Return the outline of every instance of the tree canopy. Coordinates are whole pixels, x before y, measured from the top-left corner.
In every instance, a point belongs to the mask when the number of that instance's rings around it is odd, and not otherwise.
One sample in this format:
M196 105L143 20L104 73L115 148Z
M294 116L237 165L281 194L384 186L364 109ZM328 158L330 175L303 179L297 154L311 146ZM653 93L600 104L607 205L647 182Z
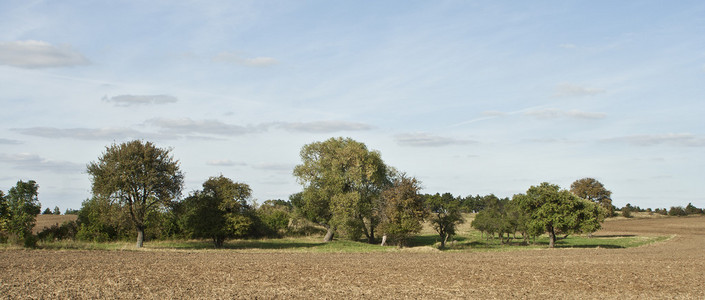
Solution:
M530 187L525 194L514 195L518 204L528 215L527 226L536 231L542 231L548 233L549 237L549 247L553 248L556 241L556 234L561 233L565 234L585 232L591 232L600 228L600 214L596 204L581 198L566 190L561 190L559 186L544 182L537 186Z
M456 234L456 229L457 225L464 223L464 219L461 213L461 204L460 199L454 197L449 193L445 193L442 195L438 194L432 195L426 195L425 200L427 206L430 212L430 221L433 227L439 235L441 240L441 248L444 248L447 241L450 237Z
M337 229L354 239L364 234L370 243L375 240L375 229L379 223L380 219L377 202L379 201L381 192L389 184L387 167L382 160L379 152L368 150L364 144L348 138L332 138L323 142L316 142L303 146L300 153L302 164L296 166L293 172L298 181L304 188L300 200L293 203L300 214L308 219L325 227L328 231L323 241L330 241Z
M251 196L251 189L247 184L235 182L221 175L217 177L211 177L203 183L203 190L195 192L184 200L185 212L185 223L187 228L191 233L193 237L212 239L215 247L220 249L226 239L244 236L250 231L253 221L250 217L251 209L247 201Z
M134 141L108 146L98 161L89 163L87 167L88 174L92 176L92 190L95 195L118 201L127 206L132 221L137 231L137 248L142 247L147 216L150 212L180 196L183 183L183 175L180 170L180 163L172 157L169 150L158 148L150 142Z
M607 190L601 182L593 178L582 178L572 183L570 189L571 192L581 198L589 200L600 205L604 210L606 214L606 217L611 216L614 212L614 207L612 204L611 191Z
M382 192L383 206L381 209L382 218L380 227L382 232L390 238L390 242L399 246L405 246L411 236L419 232L422 228L421 222L427 217L428 213L425 205L423 196L418 193L420 189L419 182L414 178L402 174L393 180L393 184Z

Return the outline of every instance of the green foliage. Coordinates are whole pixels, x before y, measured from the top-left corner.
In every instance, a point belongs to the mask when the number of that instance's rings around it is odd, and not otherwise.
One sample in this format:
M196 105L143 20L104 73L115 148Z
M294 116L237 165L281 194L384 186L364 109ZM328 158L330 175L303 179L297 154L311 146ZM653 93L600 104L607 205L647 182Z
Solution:
M606 189L602 183L593 178L582 178L572 183L570 189L571 192L580 198L588 200L600 205L603 209L604 217L609 217L613 215L614 211L614 207L612 204L611 194L612 192Z
M261 222L261 232L266 236L281 236L287 233L291 217L292 208L291 203L283 200L267 200L257 208L257 215Z
M131 221L125 205L119 202L111 202L108 198L95 196L84 201L81 208L78 212L78 217L77 221L78 227L76 238L83 241L102 242L119 240L129 238L130 233L134 231L134 225Z
M415 178L400 174L389 188L385 189L382 194L382 206L381 210L382 220L380 226L381 231L387 235L391 244L395 244L401 247L406 245L410 237L421 231L422 227L421 222L427 217L428 212L425 206L424 199L418 192L421 188L419 183Z
M580 233L586 230L596 230L600 228L600 222L599 209L594 208L595 204L590 201L579 198L574 194L565 190L561 190L559 186L544 182L538 186L533 186L528 189L526 194L514 195L518 204L529 216L527 224L528 228L534 230L541 230L548 233L550 241L549 247L555 246L556 234L560 233L565 234Z
M251 190L247 184L234 182L230 179L221 175L217 177L210 177L203 185L203 190L195 192L183 201L185 213L184 218L184 224L191 236L198 238L212 238L215 248L221 248L226 239L247 236L253 229L253 224L255 223L253 210L247 202L251 195Z
M304 189L297 200L292 202L299 215L328 229L329 233L324 240L329 241L332 237L332 233L337 229L350 238L354 239L364 234L371 243L374 239L374 232L380 220L378 209L381 191L389 184L387 167L382 160L379 151L369 151L365 145L348 138L332 138L326 141L312 143L304 146L300 153L302 164L296 166L293 173Z
M681 206L673 206L669 209L668 214L670 216L686 216L687 214L685 209Z
M76 221L67 221L59 225L55 224L48 228L46 228L37 234L37 238L42 241L47 242L51 242L60 240L71 239L71 240L75 239L79 228Z
M445 193L442 195L438 194L432 195L425 195L425 202L427 207L430 212L430 221L434 229L439 235L441 239L441 248L444 248L447 241L450 237L456 234L457 225L464 223L464 219L461 213L461 207L459 198L455 198L449 193Z
M696 214L703 214L703 209L698 208L693 205L691 204L693 203L688 203L688 204L685 208L685 213L689 215Z
M622 208L621 211L622 216L626 218L631 218L632 216L631 212L632 212L631 208L626 206Z
M167 205L171 200L180 196L183 183L183 175L179 168L179 162L172 157L169 150L157 148L152 142L133 141L109 146L97 162L91 162L86 169L92 178L92 188L94 195L103 197L124 204L137 231L137 247L141 247L144 236L144 231L147 226L147 217L151 212Z
M54 211L53 209L53 214L56 215L61 215L61 212L58 206L55 206Z
M44 215L53 214L50 208L46 208L42 213Z
M12 237L15 242L21 242L32 247L36 244L36 240L32 235L32 229L35 224L36 217L41 211L41 206L38 200L38 186L35 181L31 180L26 182L19 180L16 185L9 190L6 199L7 206L4 208L6 211L3 223L8 236Z

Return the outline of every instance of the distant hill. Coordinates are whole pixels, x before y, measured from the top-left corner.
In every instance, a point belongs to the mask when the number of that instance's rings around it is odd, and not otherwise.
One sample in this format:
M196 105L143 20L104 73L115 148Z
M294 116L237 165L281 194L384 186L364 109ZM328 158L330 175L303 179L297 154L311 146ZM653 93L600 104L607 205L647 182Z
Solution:
M50 215L48 214L46 215L41 214L36 216L36 224L32 232L36 234L40 232L45 228L49 228L53 225L60 225L67 221L73 221L77 220L78 215Z

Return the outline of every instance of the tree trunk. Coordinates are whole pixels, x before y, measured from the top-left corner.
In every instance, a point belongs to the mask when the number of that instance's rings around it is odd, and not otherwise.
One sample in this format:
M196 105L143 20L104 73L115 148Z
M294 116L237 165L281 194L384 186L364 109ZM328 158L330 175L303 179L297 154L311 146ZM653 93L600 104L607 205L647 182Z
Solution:
M374 231L374 227L371 227L370 229L370 233L368 237L368 243L370 244L374 244L375 242Z
M327 232L325 236L324 237L323 242L328 242L332 241L332 240L334 236L334 231L335 231L333 227L327 227Z
M554 248L555 243L556 239L556 236L553 228L552 227L548 229L549 239L549 248Z
M137 237L136 246L137 248L141 248L143 246L144 234L144 228L137 227Z

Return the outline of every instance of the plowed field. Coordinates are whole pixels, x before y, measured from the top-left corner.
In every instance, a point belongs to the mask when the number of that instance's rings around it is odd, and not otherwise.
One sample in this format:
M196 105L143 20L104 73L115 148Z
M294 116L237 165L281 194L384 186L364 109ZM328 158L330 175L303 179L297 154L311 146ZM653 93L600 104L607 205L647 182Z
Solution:
M669 240L636 248L622 249L548 249L499 252L415 252L399 251L376 253L261 253L227 250L187 251L152 250L142 251L84 251L0 250L0 298L101 298L146 299L281 298L408 298L417 299L496 298L615 299L672 298L705 299L705 217L682 218L637 219L608 221L597 235L606 236L635 235L673 235Z

